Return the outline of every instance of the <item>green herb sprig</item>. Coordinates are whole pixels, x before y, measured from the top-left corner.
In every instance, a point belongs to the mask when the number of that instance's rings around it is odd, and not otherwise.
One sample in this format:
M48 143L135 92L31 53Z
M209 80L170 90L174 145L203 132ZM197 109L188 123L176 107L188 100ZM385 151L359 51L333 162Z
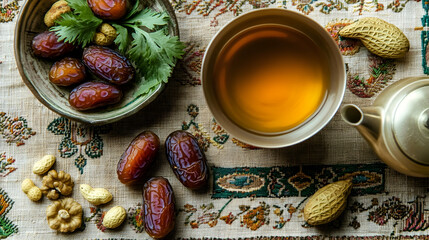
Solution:
M69 12L61 15L62 17L56 21L57 25L51 28L50 31L54 31L59 37L60 41L70 42L79 45L83 47L87 46L93 39L95 34L98 27L103 21L95 16L85 0L67 0L68 4L75 12Z
M181 58L185 45L175 36L168 36L168 26L170 22L169 15L165 12L157 12L147 8L143 8L139 0L136 0L136 2L131 10L122 20L114 22L109 22L116 30L118 35L114 41L120 52L128 57L135 65L139 74L144 77L140 80L138 88L135 92L135 96L143 95L158 87L162 82L167 83L177 60ZM85 0L66 0L70 6L74 11L69 13L63 14L61 19L56 22L58 25L51 28L58 35L60 40L77 44L83 47L87 46L92 40L96 32L98 27L103 21L95 16L87 4Z

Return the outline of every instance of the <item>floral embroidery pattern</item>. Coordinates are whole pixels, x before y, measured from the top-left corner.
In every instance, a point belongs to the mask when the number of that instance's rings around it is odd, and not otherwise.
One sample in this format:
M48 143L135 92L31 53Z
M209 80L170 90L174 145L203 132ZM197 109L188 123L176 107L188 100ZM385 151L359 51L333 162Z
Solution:
M18 233L18 227L10 220L6 217L6 216L11 209L12 209L14 202L13 200L9 198L8 194L1 188L0 189L0 238L6 238L14 233Z
M224 144L228 139L230 135L227 134L214 123L213 130L217 136L211 138L210 135L204 128L201 124L197 123L196 119L199 114L199 107L194 104L190 104L187 109L188 114L192 119L188 122L184 121L182 124L182 130L188 130L193 129L193 134L197 139L200 146L206 152L209 146L213 144L215 146L220 149L222 149Z
M225 13L229 12L236 16L243 12L242 6L246 4L251 5L255 9L260 8L264 8L270 6L276 0L260 0L256 1L250 0L243 0L227 1L219 0L207 1L201 0L193 1L188 3L188 0L171 0L171 3L174 9L180 12L184 12L189 15L193 12L196 11L199 15L206 16L213 14L215 15L211 22L211 26L217 26L218 22L217 17ZM286 3L286 1L283 2Z
M395 60L382 58L376 55L370 54L368 56L370 73L370 77L366 79L358 74L351 74L349 70L347 78L347 88L354 94L359 97L364 98L369 98L373 96L378 92L383 89L387 82L392 79L394 74L396 70L396 65L394 61Z
M143 212L144 214L141 203L138 203L137 206L129 208L127 213L128 223L131 227L136 233L140 233L144 231Z
M206 224L211 227L212 227L216 226L220 217L221 213L226 206L232 201L230 199L220 210L216 211L210 211L214 209L214 207L213 203L200 205L200 209L202 210L201 214L197 215L196 216L197 209L193 206L188 204L184 206L184 210L178 210L180 211L184 211L185 213L189 213L186 218L185 222L185 226L189 224L192 228L197 228L201 225Z
M184 49L185 53L183 59L178 62L178 68L179 70L174 73L177 80L183 85L190 85L192 86L201 85L201 81L200 76L201 66L205 50L205 48L201 48L194 43L188 43L186 48Z
M274 210L274 214L279 217L279 219L275 221L275 226L274 224L273 229L282 229L285 225L285 224L291 220L293 215L302 204L304 201L300 202L297 207L295 207L291 204L286 204L285 207L286 208L289 215L288 219L285 220L283 216L284 211L280 206L274 205L273 204Z
M353 7L353 12L358 12L360 16L361 14L362 16L362 12L367 11L365 12L370 12L373 10L376 12L383 10L384 10L384 5L378 2L378 0L346 0L346 3L350 4L354 4Z
M253 207L250 205L239 205L237 209L224 215L222 214L227 206L234 200L230 199L218 210L216 210L213 203L202 204L199 208L189 204L185 204L183 208L179 210L179 214L183 212L185 215L184 225L188 225L192 228L198 228L202 225L206 224L210 227L215 227L221 221L228 225L232 225L237 220L239 220L239 226L254 231L265 225L270 225L270 220L271 206L265 202L259 202L259 204ZM295 207L291 204L285 204L284 208L277 205L273 205L274 210L272 211L275 216L273 229L280 229L284 227L286 223L290 221L293 216L301 206L304 201L302 201ZM288 219L285 220L283 214L285 211L289 214Z
M425 196L419 196L413 201L404 203L400 198L393 196L384 201L380 204L377 198L372 199L371 204L364 208L364 204L356 201L348 208L352 213L368 212L368 221L373 222L381 227L391 221L395 221L395 226L399 226L403 232L422 231L429 229L429 210L425 208ZM349 225L355 228L359 228L361 224L357 221L357 217L354 217L352 221Z
M348 19L336 19L336 20L329 22L325 27L325 28L331 35L331 36L335 41L337 43L340 50L343 55L353 55L359 51L360 49L361 44L360 40L348 38L341 37L339 34L339 31L346 26L349 25L355 21Z
M0 0L0 22L7 22L12 21L20 7L17 0L12 0L14 1L10 2L7 0Z
M307 15L317 9L322 13L329 14L334 10L341 11L348 11L349 8L360 15L364 12L376 12L385 10L384 4L379 2L379 0L293 0L289 1L283 0L236 0L232 1L214 0L209 1L203 0L170 0L171 3L175 10L179 12L183 12L188 15L192 14L194 12L202 16L213 16L211 22L211 26L218 26L218 17L226 13L230 13L234 16L237 16L244 12L247 8L255 9L271 7L278 7L288 9L295 8L299 11ZM393 0L387 4L388 1L384 1L387 5L387 9L390 9L394 12L401 12L411 0ZM417 2L421 0L413 0Z
M103 232L107 229L106 227L102 225L103 219L106 212L99 208L90 207L90 211L91 215L90 217L86 217L84 218L84 222L89 222L93 221L96 225L97 229L98 229L102 232Z
M387 9L392 9L392 11L396 12L400 12L404 9L406 5L410 0L394 0L394 1L390 3L387 7ZM416 2L420 2L420 0L413 0Z
M384 192L385 184L385 171L386 165L382 164L352 164L348 165L316 165L296 166L286 167L282 166L274 167L256 167L248 168L244 167L234 168L229 168L213 167L213 191L212 198L232 198L259 197L268 197L273 198L299 196L306 197L310 196L318 189L328 184L339 180L352 179L354 186L353 185L352 195L364 195Z
M194 104L190 104L187 108L188 115L192 118L189 122L183 121L182 124L182 130L188 130L193 129L192 133L197 139L201 148L202 147L205 152L211 145L215 145L218 149L222 149L224 144L227 142L230 137L230 135L217 123L215 119L212 119L212 124L211 129L215 136L211 137L210 135L204 128L201 124L197 123L196 119L199 114L199 107ZM259 149L255 147L242 142L232 137L232 142L238 146L249 149Z
M193 228L198 228L202 225L207 225L212 228L217 226L225 231L231 224L235 228L239 227L253 231L257 230L265 225L270 226L274 229L283 229L288 222L295 217L301 218L297 221L302 221L301 227L306 228L311 228L302 218L303 206L308 197L302 199L298 204L287 203L283 205L277 204L269 204L263 201L249 205L240 205L233 207L226 207L232 205L232 202L237 200L230 199L224 204L218 210L213 203L203 204L198 207L190 204L185 204L179 211L179 219L184 219L184 225ZM351 214L346 217L351 221L348 225L345 216L331 223L331 227L352 227L356 229L360 227L359 219L367 219L369 224L374 223L379 226L383 226L389 221L395 221L394 226L399 228L401 232L406 232L427 231L429 228L429 210L425 208L425 197L418 197L413 201L407 202L403 202L395 196L390 196L381 201L377 198L373 198L371 202L367 207L352 198L347 209ZM402 234L397 236L393 233L389 236L379 236L383 239L401 239L406 236ZM406 239L427 239L428 235L414 235L421 238L403 238ZM351 236L345 236L340 239L361 239ZM261 237L255 239L283 239L281 238ZM328 237L326 236L321 239L338 239L333 236ZM371 237L368 239L375 239Z
M98 158L102 156L103 152L103 141L100 135L108 133L111 129L110 125L98 126L89 126L77 123L63 117L60 117L53 120L48 126L48 130L56 135L62 135L64 136L58 147L59 152L61 157L66 158L70 158L76 155L75 165L79 170L81 174L83 174L83 170L87 163L87 160L84 155L91 158Z
M28 127L27 120L22 117L12 117L3 112L0 112L0 133L2 137L6 139L6 142L10 144L14 143L18 146L25 145L24 141L29 139L29 138L37 133L32 130L33 129Z
M254 231L260 228L262 225L269 224L269 219L268 215L271 207L264 202L260 202L260 205L247 211L247 213L242 216L240 221L241 225L239 226L244 226Z
M8 159L5 152L0 155L0 177L5 177L16 170L18 168L11 166L16 160L10 156Z

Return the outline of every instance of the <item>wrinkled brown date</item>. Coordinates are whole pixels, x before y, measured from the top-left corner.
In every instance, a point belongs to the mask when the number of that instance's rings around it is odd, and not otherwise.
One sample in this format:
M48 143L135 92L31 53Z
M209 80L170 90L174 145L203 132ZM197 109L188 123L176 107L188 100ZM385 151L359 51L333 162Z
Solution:
M103 19L110 20L117 20L121 18L126 15L127 9L127 1L125 0L87 0L87 2L89 6L95 15Z
M83 55L83 63L87 66L89 70L99 77L114 84L121 85L126 83L133 79L135 72L134 68L124 55L123 56L113 50L106 47L96 46L90 46L84 50Z
M85 68L83 64L77 59L68 57L54 63L50 70L49 76L49 80L53 83L60 86L69 86L81 82L85 79Z
M154 133L150 131L144 131L136 137L134 139L122 155L118 163L117 168L117 172L118 178L122 183L127 184L131 184L142 179L148 171L149 168L155 159L160 147L160 141L158 136Z
M117 88L109 84L98 82L88 82L80 85L71 91L69 98L69 102L72 107L78 110L87 110L103 106L114 104L120 101L122 97L122 92Z
M45 58L49 58L54 59L65 55L73 51L76 47L72 44L61 41L58 41L58 36L53 32L45 31L35 36L32 41L32 47L33 53L37 56Z
M191 134L185 131L175 131L168 136L165 143L167 158L174 173L183 185L191 189L198 189L206 185L208 180L209 174L206 158L203 151L199 148L198 141Z
M174 228L175 222L175 203L174 194L171 186L168 180L162 177L153 177L145 183L143 190L144 218L144 223L145 231L153 238L158 239L166 237Z

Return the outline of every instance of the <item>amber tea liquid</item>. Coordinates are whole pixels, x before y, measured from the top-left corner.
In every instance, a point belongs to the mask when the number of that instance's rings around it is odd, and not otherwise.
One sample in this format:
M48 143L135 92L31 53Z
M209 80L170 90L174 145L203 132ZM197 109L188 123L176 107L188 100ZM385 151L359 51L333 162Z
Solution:
M280 25L260 25L243 31L236 35L224 46L215 63L215 86L220 105L227 116L239 126L252 131L267 133L283 132L295 128L304 122L316 112L326 97L329 81L329 70L327 57L311 39L300 31Z

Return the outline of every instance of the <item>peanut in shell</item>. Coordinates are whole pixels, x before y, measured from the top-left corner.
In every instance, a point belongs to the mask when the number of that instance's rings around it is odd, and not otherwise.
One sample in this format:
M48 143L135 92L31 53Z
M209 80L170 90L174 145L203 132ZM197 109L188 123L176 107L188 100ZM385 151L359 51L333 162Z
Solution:
M340 30L339 34L344 37L360 39L364 46L371 52L381 57L388 58L400 58L405 56L405 54L409 51L410 45L409 41L403 32L396 26L378 18L372 17L367 17L360 19L354 23L347 26Z
M345 208L347 203L347 199L351 191L352 185L351 180L343 180L325 186L317 191L314 195L310 197L307 203L304 208L304 220L310 225L318 225L325 224L334 220L343 212Z

